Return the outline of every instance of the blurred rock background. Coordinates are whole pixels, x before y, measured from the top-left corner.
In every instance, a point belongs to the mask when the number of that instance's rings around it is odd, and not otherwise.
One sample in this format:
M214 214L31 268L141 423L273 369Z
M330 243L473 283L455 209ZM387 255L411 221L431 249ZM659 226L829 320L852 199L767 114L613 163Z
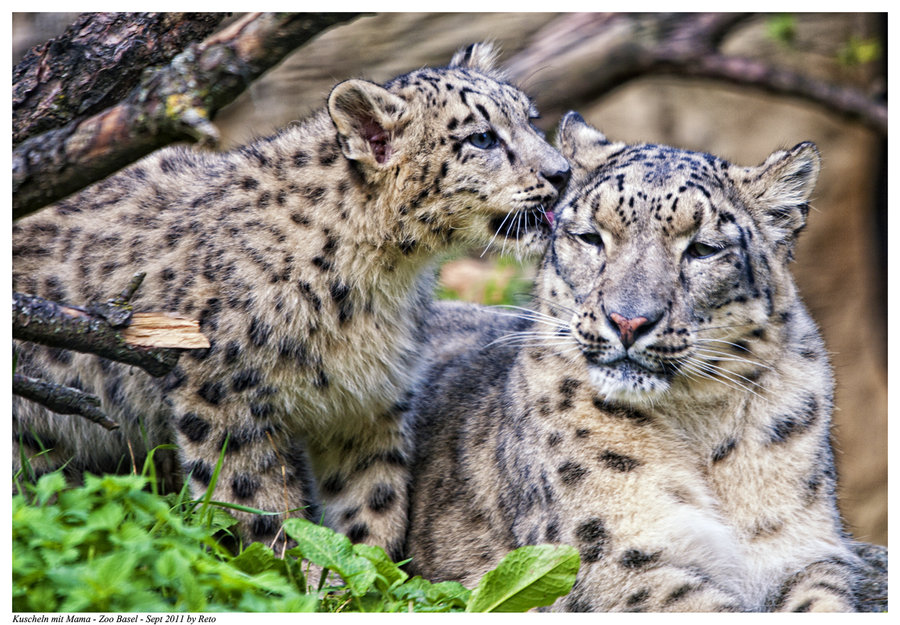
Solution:
M304 117L322 104L334 82L354 76L381 81L424 65L445 64L456 49L474 41L492 39L503 48L501 61L509 66L514 80L534 97L543 116L539 124L551 135L561 114L573 108L614 140L658 142L712 153L743 165L759 164L774 150L808 140L816 142L824 160L807 227L800 241L794 270L806 301L823 330L837 374L835 436L842 510L852 534L860 540L887 545L887 331L886 136L823 106L715 80L635 73L613 89L590 90L583 87L609 67L597 63L609 38L626 26L602 14L505 13L500 14L384 13L364 17L322 33L253 85L215 119L227 148ZM725 53L764 61L818 78L886 92L886 18L885 14L808 13L793 15L755 15L729 31L718 47ZM451 261L443 266L441 295L495 304L526 296L532 268L518 266L507 260L481 259L479 249L468 257ZM13 63L29 48L63 32L73 14L31 14L13 14ZM655 36L652 18L619 35L636 38Z

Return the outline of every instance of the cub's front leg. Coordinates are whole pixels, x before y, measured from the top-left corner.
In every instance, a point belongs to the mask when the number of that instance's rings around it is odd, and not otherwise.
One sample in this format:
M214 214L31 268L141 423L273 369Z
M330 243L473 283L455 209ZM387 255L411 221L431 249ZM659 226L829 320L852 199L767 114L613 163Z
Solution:
M310 444L310 450L317 479L325 524L349 537L352 541L382 546L394 560L400 558L407 526L407 507L409 475L408 462L410 444L399 417L389 411L367 427L340 441L331 441L323 445Z
M212 499L229 502L275 514L257 514L233 510L228 511L238 518L240 536L244 542L263 542L277 548L285 545L285 536L281 528L283 520L290 516L302 516L317 522L320 516L315 485L307 451L302 440L281 428L265 422L265 413L273 409L260 396L253 401L243 401L239 398L219 398L219 406L208 400L217 398L208 387L198 389L201 400L176 402L174 426L185 478L189 480L193 497L202 497L212 482L216 465L224 447L223 463L215 482ZM240 419L235 416L254 414L259 418Z

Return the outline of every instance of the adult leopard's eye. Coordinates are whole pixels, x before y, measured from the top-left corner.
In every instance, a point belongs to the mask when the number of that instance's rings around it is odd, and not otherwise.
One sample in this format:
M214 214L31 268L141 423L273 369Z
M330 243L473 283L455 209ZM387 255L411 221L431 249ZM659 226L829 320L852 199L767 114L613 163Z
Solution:
M496 146L499 141L497 135L492 131L484 131L486 132L475 133L467 137L467 141L476 148L483 149L490 149Z
M574 235L582 241L592 246L603 249L603 245L604 247L602 236L594 232L586 232L584 233L579 233Z
M688 257L695 259L701 259L710 257L721 251L722 248L717 247L697 241L695 241L689 245L685 252Z

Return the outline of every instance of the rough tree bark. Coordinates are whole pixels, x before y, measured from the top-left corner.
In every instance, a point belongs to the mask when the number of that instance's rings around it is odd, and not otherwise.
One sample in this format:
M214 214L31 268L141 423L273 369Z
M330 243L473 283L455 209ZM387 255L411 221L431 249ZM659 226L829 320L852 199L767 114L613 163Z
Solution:
M73 414L81 416L109 430L117 429L120 425L107 417L100 407L101 403L98 397L73 388L63 386L33 378L16 373L13 378L13 393L43 405L53 412L61 414Z
M37 296L13 293L13 338L42 344L51 347L89 353L144 369L148 374L159 377L168 373L177 363L179 353L171 348L156 349L137 345L130 341L127 332L132 316L129 310L118 319L113 317L122 311L111 304L106 311L99 307L84 308L56 303ZM202 348L210 346L204 337L201 344L185 343L179 347ZM195 333L199 335L199 327L195 322L187 321L194 324Z
M189 44L209 36L227 14L221 13L87 13L80 16L63 35L30 50L13 71L13 144L17 145L27 138L67 124L76 119L92 115L118 102L131 90L145 67L166 64Z
M130 90L121 101L86 118L76 118L63 127L32 136L16 146L13 152L13 218L17 219L112 173L156 149L174 141L191 139L213 146L218 140L218 133L210 121L215 112L231 101L257 77L284 58L287 53L328 27L355 18L353 13L318 14L250 14L199 44L195 44L173 58L169 65L144 71L139 83ZM116 63L111 59L103 65L110 68ZM148 38L155 34L145 29L144 33Z

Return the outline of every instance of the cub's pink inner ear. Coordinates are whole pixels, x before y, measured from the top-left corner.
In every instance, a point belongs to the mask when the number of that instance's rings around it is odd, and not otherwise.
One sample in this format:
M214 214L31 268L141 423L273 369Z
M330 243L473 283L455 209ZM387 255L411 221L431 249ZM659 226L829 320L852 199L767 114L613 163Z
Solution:
M390 157L391 153L390 138L389 133L372 117L366 116L361 119L362 127L362 133L371 148L375 158L379 164L385 163Z

